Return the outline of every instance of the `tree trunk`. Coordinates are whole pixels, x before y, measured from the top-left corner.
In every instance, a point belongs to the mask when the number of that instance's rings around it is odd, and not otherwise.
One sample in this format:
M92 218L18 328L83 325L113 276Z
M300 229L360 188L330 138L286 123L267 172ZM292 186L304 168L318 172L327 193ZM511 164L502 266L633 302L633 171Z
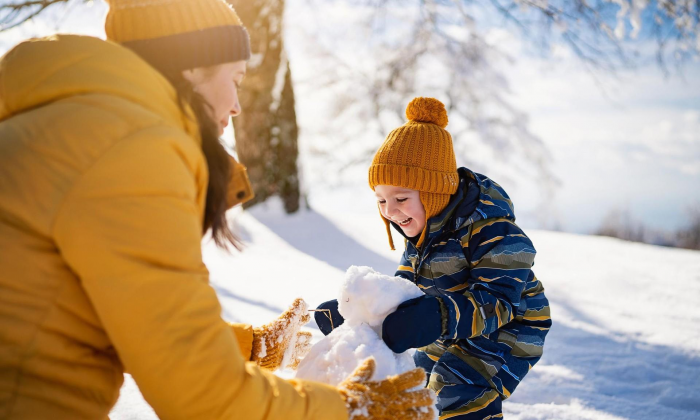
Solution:
M271 196L278 195L282 198L287 214L298 211L300 194L297 163L298 151L297 143L298 129L296 121L295 102L289 63L283 47L282 30L284 0L228 0L234 7L250 34L252 57L248 64L248 71L240 95L242 114L233 119L238 157L247 168L256 197L247 203L246 207L262 202Z

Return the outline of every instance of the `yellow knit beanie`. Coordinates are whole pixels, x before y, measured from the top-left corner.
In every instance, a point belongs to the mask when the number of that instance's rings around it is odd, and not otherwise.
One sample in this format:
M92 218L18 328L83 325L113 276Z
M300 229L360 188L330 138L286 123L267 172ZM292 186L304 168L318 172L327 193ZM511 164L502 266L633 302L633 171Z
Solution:
M373 191L376 185L390 185L419 191L421 201L426 211L426 224L417 243L418 248L422 245L428 228L427 221L441 212L449 202L450 196L457 191L459 181L451 134L444 129L448 123L447 113L443 103L433 98L416 97L406 107L407 123L389 133L384 142L376 153L369 169L369 184ZM382 216L386 227L392 251L394 246L390 231L390 222Z
M178 71L250 59L250 44L248 34L234 10L225 0L107 0L110 6L105 25L105 29L108 40L124 45L135 52L159 70L171 70Z

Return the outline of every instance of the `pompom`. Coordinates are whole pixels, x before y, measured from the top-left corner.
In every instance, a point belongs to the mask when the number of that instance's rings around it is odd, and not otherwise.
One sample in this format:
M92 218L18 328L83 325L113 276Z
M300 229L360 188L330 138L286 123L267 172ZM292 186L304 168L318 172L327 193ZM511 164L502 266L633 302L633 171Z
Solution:
M409 121L432 123L444 129L448 124L448 119L446 110L444 104L437 99L424 97L415 97L408 105L406 109L406 116Z

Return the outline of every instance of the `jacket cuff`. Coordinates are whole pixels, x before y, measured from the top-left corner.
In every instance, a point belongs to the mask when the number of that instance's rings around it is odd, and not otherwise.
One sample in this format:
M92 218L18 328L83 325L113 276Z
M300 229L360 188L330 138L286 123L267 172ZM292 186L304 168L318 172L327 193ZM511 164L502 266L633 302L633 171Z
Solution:
M301 395L307 396L310 403L308 409L308 414L307 419L330 420L348 420L349 416L348 409L344 400L336 387L320 383L303 380L293 379L289 381Z
M471 319L471 314L462 306L458 304L458 300L463 300L461 296L453 296L446 295L441 296L445 312L443 312L443 334L441 339L446 340L461 338L458 333L460 326L466 322L471 326L471 322L467 319Z
M441 312L441 338L447 335L449 330L448 329L449 311L447 306L442 298L436 297L439 303Z
M253 343L254 338L253 327L247 324L242 324L228 323L234 333L236 337L239 347L241 351L242 355L246 361L250 361L252 353Z
M228 210L239 204L242 204L254 198L254 193L248 177L246 167L237 161L234 157L229 155L230 172L231 178L229 179L226 204Z

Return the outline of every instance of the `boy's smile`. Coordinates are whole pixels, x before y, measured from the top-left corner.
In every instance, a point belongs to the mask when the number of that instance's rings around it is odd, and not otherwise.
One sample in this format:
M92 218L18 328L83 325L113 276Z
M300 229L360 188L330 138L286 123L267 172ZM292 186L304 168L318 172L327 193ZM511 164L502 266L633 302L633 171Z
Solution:
M375 192L382 216L400 226L406 236L413 237L420 235L426 224L426 215L424 207L420 199L420 195L419 191L394 186L382 185L375 186Z

